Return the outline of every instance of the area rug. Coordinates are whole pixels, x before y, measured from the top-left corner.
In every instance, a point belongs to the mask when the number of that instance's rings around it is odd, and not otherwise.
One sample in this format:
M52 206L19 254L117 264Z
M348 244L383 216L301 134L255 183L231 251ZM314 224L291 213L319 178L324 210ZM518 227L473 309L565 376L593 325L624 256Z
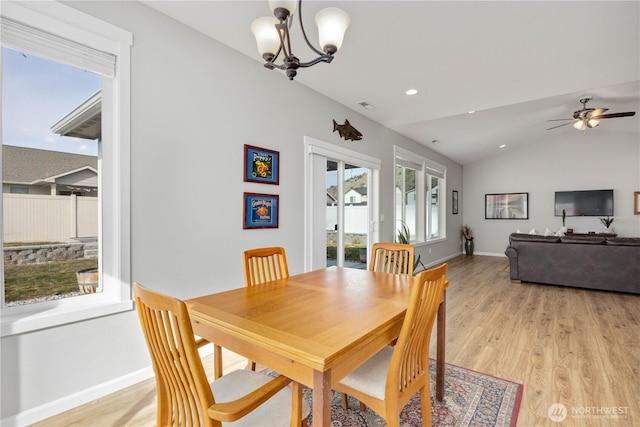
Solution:
M515 427L522 395L523 385L445 363L445 396L442 402L435 400L435 362L431 359L430 364L431 379L432 421L433 426L470 426ZM340 395L334 392L332 402L331 427L379 427L386 426L385 421L368 408L363 413L359 409L359 403L349 396L349 409L343 409ZM405 407L400 415L400 426L405 427L414 427L421 426L420 396L416 394ZM302 394L309 403L313 402L311 390L305 387ZM311 414L308 419L308 425L313 425L313 418Z

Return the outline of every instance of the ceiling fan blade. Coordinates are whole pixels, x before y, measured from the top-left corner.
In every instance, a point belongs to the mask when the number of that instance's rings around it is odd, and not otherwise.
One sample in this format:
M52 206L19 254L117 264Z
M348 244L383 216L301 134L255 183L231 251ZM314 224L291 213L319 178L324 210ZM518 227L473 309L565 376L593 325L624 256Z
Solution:
M597 108L599 109L595 109L587 113L587 118L594 118L601 115L609 109L606 108Z
M565 121L576 120L572 118L570 119L551 119L547 120L548 122L553 121Z
M635 115L635 112L621 112L623 113L619 113L603 114L598 116L594 116L591 118L600 119L613 118L626 117L630 117Z
M563 123L565 124L561 124L550 128L545 129L547 130L550 130L564 126L571 124L572 123Z

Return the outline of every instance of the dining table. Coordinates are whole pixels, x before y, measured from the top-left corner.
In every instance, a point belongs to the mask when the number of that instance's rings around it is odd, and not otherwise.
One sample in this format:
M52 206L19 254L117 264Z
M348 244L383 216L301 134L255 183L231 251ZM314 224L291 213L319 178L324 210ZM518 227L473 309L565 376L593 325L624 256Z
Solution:
M312 389L312 413L314 426L329 426L331 422L331 391L333 385L398 337L407 307L413 278L409 275L400 275L334 266L252 286L248 286L185 300L195 334ZM445 300L444 296L437 317L436 384L436 398L442 400L444 393Z

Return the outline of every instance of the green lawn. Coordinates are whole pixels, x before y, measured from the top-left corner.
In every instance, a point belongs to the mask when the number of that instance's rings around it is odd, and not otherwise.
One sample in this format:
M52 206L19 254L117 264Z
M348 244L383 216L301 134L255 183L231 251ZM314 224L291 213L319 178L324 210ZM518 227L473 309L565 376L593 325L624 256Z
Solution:
M44 264L9 266L5 266L4 270L5 278L5 303L49 296L53 295L79 291L75 272L78 270L93 267L97 267L97 259L85 259L81 260L66 261Z

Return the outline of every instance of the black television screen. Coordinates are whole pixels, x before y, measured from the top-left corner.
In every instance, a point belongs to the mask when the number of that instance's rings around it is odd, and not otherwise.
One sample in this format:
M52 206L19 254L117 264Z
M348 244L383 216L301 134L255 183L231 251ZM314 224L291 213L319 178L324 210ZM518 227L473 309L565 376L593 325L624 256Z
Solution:
M555 192L555 216L561 216L564 209L567 216L594 216L605 217L614 215L613 207L614 201L613 194L613 190L590 190L586 191L563 191Z

